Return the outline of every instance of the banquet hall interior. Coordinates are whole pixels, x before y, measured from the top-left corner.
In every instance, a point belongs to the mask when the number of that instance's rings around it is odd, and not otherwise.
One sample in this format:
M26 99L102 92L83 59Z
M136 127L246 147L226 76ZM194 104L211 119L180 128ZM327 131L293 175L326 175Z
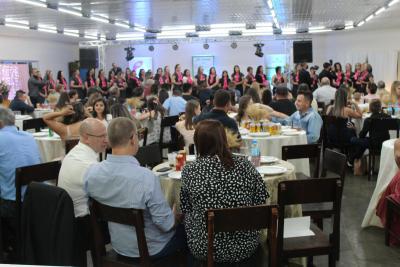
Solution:
M0 264L70 266L357 266L400 266L400 0L0 0Z

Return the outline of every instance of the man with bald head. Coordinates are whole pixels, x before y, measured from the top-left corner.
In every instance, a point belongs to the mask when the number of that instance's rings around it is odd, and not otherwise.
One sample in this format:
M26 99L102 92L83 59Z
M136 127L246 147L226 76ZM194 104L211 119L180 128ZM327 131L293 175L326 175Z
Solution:
M318 102L322 102L326 105L325 106L329 105L332 100L334 100L336 91L337 89L333 87L331 87L329 78L327 77L323 77L321 80L320 87L313 92L313 96L316 101Z
M99 153L104 152L107 145L107 133L106 128L102 122L97 119L89 118L82 122L80 129L80 139L78 144L68 153L64 159L59 173L58 186L64 188L72 198L74 206L75 217L83 217L89 214L89 210L87 202L88 198L83 187L83 178L86 171L90 166L98 161Z

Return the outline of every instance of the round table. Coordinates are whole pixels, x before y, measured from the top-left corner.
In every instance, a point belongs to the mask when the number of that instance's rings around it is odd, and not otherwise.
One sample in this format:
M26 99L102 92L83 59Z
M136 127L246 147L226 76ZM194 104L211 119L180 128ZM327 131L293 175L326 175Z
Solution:
M262 156L273 156L282 159L282 146L297 145L307 144L307 137L305 131L299 131L299 135L292 135L288 136L284 135L278 135L263 137L253 137L249 135L243 135L242 138L246 145L247 149L245 148L243 152L248 155L250 154L249 149L250 149L252 140L257 140L260 147L260 151ZM297 159L288 161L293 164L297 172L301 172L308 176L310 175L309 159Z
M42 163L44 163L52 161L57 158L60 158L65 156L65 147L64 143L58 135L54 134L55 135L51 137L47 136L35 136L35 139L39 149L41 157Z
M379 217L376 216L376 207L381 196L394 176L397 172L398 168L395 162L394 155L394 143L397 139L392 139L385 141L382 145L381 156L378 176L376 186L372 196L367 210L362 223L361 227L375 226L383 228L383 226L380 221Z
M160 164L153 168L153 172L160 177L160 183L165 197L167 201L171 207L175 204L178 211L180 211L180 197L181 179L173 179L168 177L168 172L161 173L156 171L165 167L169 167L169 162L164 163ZM287 168L287 172L280 175L272 176L264 176L263 179L270 197L267 199L266 204L277 204L277 197L278 186L279 182L289 180L296 180L295 171L295 167L291 163L284 161L280 160L278 164ZM302 216L302 210L301 205L291 205L286 208L285 213L285 217L297 217Z

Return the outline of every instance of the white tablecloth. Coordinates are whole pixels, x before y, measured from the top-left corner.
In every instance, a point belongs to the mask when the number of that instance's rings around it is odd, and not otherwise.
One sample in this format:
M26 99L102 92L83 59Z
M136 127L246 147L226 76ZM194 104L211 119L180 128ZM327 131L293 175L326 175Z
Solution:
M242 151L250 156L249 148L250 150L252 140L254 139L258 141L260 147L261 155L264 156L273 156L282 159L282 146L307 144L307 139L305 131L301 131L299 135L289 136L280 135L265 137L252 137L248 135L242 136L242 140L246 143L247 151ZM288 161L295 166L296 172L301 172L309 176L310 174L309 159L297 159Z
M33 117L36 118L42 118L45 114L53 112L53 110L52 109L48 109L36 108L33 113Z
M386 189L388 185L398 170L397 166L394 159L394 143L396 139L392 139L386 141L382 144L381 157L378 177L375 189L372 196L361 226L364 227L372 226L383 227L381 223L379 218L375 215L376 211L376 207L380 198L382 194Z
M60 137L56 136L51 137L45 136L47 137L35 137L35 139L38 145L41 157L43 163L49 162L55 159L55 158L59 158L65 156L65 146Z

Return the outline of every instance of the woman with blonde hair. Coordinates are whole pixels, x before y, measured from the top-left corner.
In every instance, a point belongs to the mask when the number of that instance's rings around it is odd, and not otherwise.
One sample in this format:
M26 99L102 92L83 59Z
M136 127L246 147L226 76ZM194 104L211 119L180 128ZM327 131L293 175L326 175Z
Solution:
M390 98L391 98L392 105L399 106L400 106L400 81L396 80L398 81L394 81L391 86Z
M200 103L196 100L189 100L186 104L185 110L185 114L181 116L180 121L175 124L176 128L181 135L183 136L185 144L185 147L189 147L190 145L194 144L194 140L193 138L195 130L193 120L194 117L200 115L201 111L200 107Z

